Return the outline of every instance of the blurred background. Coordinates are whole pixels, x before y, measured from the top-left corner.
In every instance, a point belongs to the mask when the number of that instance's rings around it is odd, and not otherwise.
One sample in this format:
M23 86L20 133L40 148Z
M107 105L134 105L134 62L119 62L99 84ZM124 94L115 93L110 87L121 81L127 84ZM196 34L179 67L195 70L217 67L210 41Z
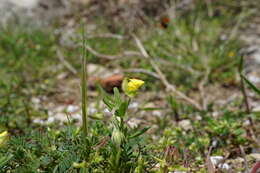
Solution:
M139 115L130 117L129 123L133 126L148 125L152 127L148 133L153 135L152 140L156 141L171 128L173 124L188 132L192 131L187 139L187 144L194 143L198 144L198 153L209 147L202 144L195 139L198 134L206 134L205 140L215 140L221 143L217 154L230 149L233 158L241 157L238 150L240 145L245 146L245 153L250 154L259 153L259 117L260 105L259 98L254 91L247 89L247 97L250 111L255 112L249 120L247 114L239 114L247 111L241 86L239 70L254 84L260 88L260 2L252 0L242 0L238 1L226 0L0 0L0 130L8 129L12 135L23 134L26 128L38 125L47 125L58 122L58 124L66 123L68 113L76 123L80 123L81 118L80 101L80 79L82 51L82 34L86 41L88 78L89 94L89 115L104 110L104 105L100 104L100 91L96 85L97 82L108 93L112 92L113 87L120 87L123 77L129 77L143 79L146 83L130 110ZM242 56L244 60L243 69L238 69ZM200 127L206 127L199 133L195 129ZM234 129L242 129L243 133L238 132ZM229 135L221 136L224 132ZM171 97L169 91L174 93ZM259 161L259 155L255 156Z

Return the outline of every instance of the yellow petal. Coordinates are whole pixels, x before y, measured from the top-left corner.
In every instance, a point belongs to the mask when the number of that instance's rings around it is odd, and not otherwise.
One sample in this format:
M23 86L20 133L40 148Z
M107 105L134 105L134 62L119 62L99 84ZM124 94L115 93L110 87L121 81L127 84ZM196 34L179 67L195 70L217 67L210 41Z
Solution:
M144 81L137 79L130 79L127 85L127 88L129 92L134 92L138 90L144 83Z
M7 143L8 137L8 133L9 132L5 131L1 133L0 134L0 146L1 148L4 144L5 146L6 141Z

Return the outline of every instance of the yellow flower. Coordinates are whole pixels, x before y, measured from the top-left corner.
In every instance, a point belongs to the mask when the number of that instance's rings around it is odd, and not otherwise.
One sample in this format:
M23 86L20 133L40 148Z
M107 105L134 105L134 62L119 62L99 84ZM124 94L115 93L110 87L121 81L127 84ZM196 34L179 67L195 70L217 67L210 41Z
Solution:
M235 53L231 51L231 52L228 53L228 56L231 58L235 56Z
M144 83L144 81L137 79L130 79L127 85L127 88L129 92L134 92L138 90Z
M125 78L123 81L122 86L122 90L123 88L124 93L130 97L132 97L136 95L138 90L145 82L141 80L137 79L131 79Z
M4 146L8 139L8 133L9 132L5 131L1 133L0 134L0 147Z

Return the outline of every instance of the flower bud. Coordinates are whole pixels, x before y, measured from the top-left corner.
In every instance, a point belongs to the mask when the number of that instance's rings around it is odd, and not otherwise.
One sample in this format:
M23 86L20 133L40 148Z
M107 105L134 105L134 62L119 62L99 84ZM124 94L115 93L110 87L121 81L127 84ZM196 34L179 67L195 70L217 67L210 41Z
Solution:
M112 137L111 138L113 143L119 146L123 141L125 137L124 135L119 129L115 128L114 128L112 133Z

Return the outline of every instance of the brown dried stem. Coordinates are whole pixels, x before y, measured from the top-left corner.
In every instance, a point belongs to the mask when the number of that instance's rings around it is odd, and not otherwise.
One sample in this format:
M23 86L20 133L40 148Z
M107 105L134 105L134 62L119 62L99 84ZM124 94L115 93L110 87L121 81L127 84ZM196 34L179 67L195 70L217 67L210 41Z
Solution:
M145 49L139 38L133 34L133 37L140 51L144 58L146 58L154 69L158 75L161 81L164 85L167 88L165 89L174 93L180 97L182 99L192 105L199 110L202 110L201 106L194 100L191 98L187 96L183 93L177 90L175 86L174 85L169 83L165 76L157 65L149 55Z
M76 75L77 74L77 70L67 61L61 51L62 50L57 49L57 56L58 58L61 62L72 74Z
M111 60L113 60L123 57L138 56L142 56L139 52L133 51L125 51L120 54L116 55L108 55L100 53L95 50L89 46L87 45L85 45L85 48L91 53L96 56L100 58Z

